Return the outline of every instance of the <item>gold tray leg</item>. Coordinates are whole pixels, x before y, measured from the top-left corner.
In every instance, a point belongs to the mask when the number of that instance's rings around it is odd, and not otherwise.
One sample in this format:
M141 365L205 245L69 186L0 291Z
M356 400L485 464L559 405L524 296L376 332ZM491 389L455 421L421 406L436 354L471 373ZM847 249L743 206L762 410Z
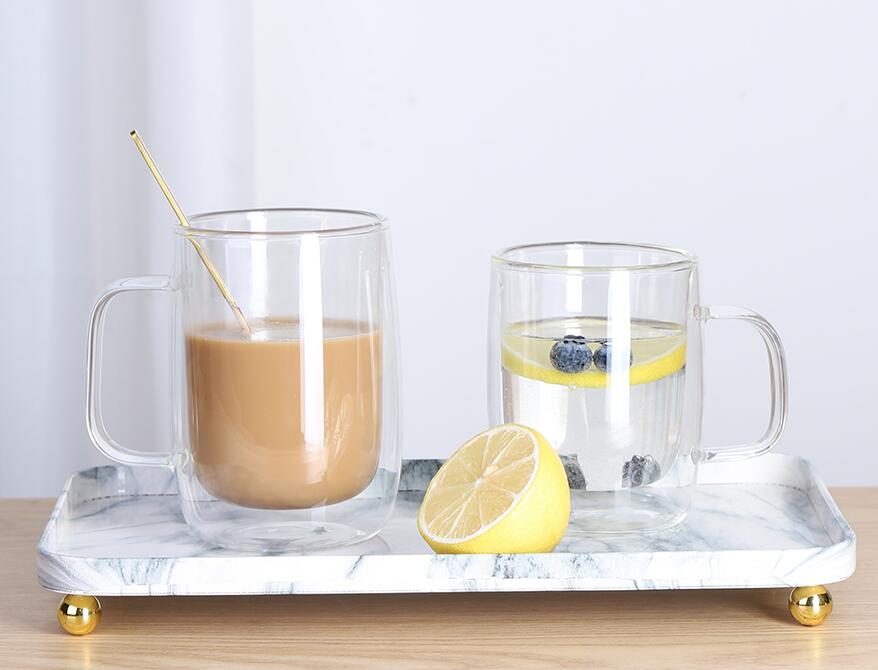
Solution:
M61 601L56 612L59 623L62 629L69 634L80 636L87 635L93 632L101 620L101 604L97 597L85 595L67 595Z
M832 597L828 589L822 585L806 586L798 587L792 590L789 597L789 610L794 619L801 624L807 626L819 626L829 617L833 608Z

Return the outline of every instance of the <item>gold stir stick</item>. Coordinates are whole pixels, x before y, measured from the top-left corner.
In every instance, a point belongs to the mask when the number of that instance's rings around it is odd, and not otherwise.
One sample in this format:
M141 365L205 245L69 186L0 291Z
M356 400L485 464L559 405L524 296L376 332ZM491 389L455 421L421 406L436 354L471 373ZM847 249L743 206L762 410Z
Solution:
M240 308L228 289L206 252L198 241L188 236L189 241L193 246L211 277L229 306L244 332L250 334L251 330ZM175 213L181 226L189 228L190 224L186 216L175 199L147 149L135 130L129 133L159 186Z

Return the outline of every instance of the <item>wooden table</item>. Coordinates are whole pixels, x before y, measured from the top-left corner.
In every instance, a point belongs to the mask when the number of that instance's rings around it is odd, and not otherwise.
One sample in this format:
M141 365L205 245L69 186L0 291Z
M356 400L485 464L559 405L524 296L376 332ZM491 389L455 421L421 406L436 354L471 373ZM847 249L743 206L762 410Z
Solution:
M878 488L835 488L833 494L858 536L858 569L850 580L830 587L836 609L823 626L809 629L795 623L787 611L787 590L508 594L440 594L434 595L103 598L103 621L93 635L76 638L60 631L54 615L60 597L39 587L35 575L35 546L53 503L48 500L0 500L0 582L3 604L0 614L0 668L133 668L333 668L541 668L745 668L878 668Z

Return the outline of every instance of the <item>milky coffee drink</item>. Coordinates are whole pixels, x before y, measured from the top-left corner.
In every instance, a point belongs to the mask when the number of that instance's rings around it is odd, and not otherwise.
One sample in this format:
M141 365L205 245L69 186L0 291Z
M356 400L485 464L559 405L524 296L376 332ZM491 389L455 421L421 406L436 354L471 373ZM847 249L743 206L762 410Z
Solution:
M376 472L380 449L381 380L381 335L356 322L324 321L321 331L303 338L299 322L292 320L253 320L249 337L233 326L202 327L186 335L190 440L196 475L206 490L216 497L242 506L279 509L300 509L340 502L356 496L368 486Z

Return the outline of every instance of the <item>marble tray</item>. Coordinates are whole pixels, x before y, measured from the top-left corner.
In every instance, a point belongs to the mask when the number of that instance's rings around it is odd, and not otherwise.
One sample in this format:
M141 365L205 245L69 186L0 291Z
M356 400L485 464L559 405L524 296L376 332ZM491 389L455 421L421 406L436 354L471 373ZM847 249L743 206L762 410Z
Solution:
M855 535L807 461L774 453L751 461L704 465L692 512L680 526L664 532L606 538L565 538L553 554L436 556L419 537L414 520L424 487L439 464L434 461L405 462L397 513L378 538L331 553L265 555L236 553L203 545L189 534L180 514L173 475L165 470L104 466L74 474L67 482L38 544L38 576L43 587L63 593L97 595L169 595L591 590L772 587L824 584L844 580L855 568Z

